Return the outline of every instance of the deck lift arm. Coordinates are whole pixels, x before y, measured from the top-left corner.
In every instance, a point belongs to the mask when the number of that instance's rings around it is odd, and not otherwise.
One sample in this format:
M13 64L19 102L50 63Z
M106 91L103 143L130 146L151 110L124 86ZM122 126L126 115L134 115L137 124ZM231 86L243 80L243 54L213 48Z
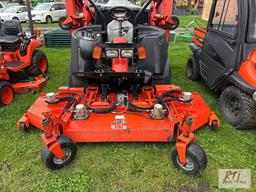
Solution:
M66 11L67 16L61 19L60 22L60 26L64 29L73 31L73 30L89 25L93 20L95 11L99 11L99 10L92 0L66 0ZM150 4L151 11L150 20L150 25L159 27L165 29L167 29L166 30L168 34L170 29L174 30L171 26L175 26L175 22L172 16L172 1L168 0L148 0L144 5L141 10L142 13ZM136 16L138 17L140 13Z

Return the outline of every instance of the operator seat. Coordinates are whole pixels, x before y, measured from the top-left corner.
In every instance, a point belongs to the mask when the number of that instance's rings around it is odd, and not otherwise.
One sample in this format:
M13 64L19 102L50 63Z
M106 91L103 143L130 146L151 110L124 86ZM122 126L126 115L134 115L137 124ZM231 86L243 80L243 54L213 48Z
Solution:
M19 35L20 34L22 33L22 29L21 25L19 21L9 20L7 20L2 23L1 22L0 37L0 44L2 51L15 51L20 47L21 43L21 39Z
M119 21L114 20L108 24L107 29L108 38L108 42L113 42L113 40L114 38L119 36ZM122 36L127 38L128 43L129 42L133 42L134 34L134 28L132 24L128 21L123 21L122 24Z

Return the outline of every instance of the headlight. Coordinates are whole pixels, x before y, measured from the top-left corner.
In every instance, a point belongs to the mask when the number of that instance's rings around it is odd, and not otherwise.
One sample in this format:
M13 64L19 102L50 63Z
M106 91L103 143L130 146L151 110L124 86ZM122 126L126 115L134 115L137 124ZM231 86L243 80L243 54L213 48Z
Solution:
M133 55L133 50L127 50L129 49L125 50L121 50L121 57L128 58L132 58L134 54Z
M119 55L118 50L106 50L106 56L109 58L117 58Z

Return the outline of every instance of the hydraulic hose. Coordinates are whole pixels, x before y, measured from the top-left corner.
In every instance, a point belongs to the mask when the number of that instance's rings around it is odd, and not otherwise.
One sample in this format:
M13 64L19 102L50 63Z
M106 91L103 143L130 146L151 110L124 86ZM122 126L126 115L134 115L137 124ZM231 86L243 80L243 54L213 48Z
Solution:
M152 110L154 107L154 105L152 105L148 107L139 107L135 105L130 102L128 102L128 106L131 110L141 112L147 112L148 110Z
M45 102L49 104L56 104L64 102L71 101L72 104L77 105L78 103L77 99L73 97L65 97L61 98L54 100L56 101L50 102L46 100Z
M79 97L83 102L84 105L90 110L95 113L104 114L109 113L116 109L117 107L117 100L108 108L100 109L94 108L90 106L87 104L85 99L81 94L72 92L61 92L63 93L59 93L59 95L63 94L67 95L65 94L75 95Z

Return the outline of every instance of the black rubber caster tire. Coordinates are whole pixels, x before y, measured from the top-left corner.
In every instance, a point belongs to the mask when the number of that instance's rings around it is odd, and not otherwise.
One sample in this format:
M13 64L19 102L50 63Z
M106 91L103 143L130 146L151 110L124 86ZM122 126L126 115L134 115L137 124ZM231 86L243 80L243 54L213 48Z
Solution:
M66 19L65 15L64 17L61 17L58 22L60 28L64 30L70 30L72 27L73 26L72 23L70 23L66 25L63 23Z
M189 162L185 165L181 165L179 162L178 154L176 146L173 147L171 151L171 159L175 167L182 170L182 171L188 175L193 176L197 176L201 174L205 169L207 166L208 161L207 156L203 149L197 144L193 143L190 143L187 148L186 154L187 162Z
M9 82L5 81L0 81L0 107L3 107L9 105L12 101L14 99L15 95L14 89L13 89L11 84Z
M51 153L47 147L44 147L41 151L41 157L44 164L48 169L53 170L58 170L62 168L67 165L73 161L76 155L77 151L77 147L75 143L71 141L72 140L67 137L61 136L58 139L59 144L60 142L61 147L64 151L65 155L66 156L64 160L61 160L56 157L53 153Z
M172 80L172 73L170 65L171 67L171 65L168 59L166 62L165 69L165 71L163 75L159 77L160 76L153 76L151 82L151 84L152 86L157 85L163 85L170 84Z
M240 89L234 86L229 86L223 91L219 99L219 102L220 110L222 113L223 118L225 119L232 125L236 128L240 130L243 130L256 128L256 103L253 99L253 97L247 94Z
M215 120L211 123L213 124L209 127L213 130L216 130L218 127L218 121L216 120Z
M26 124L24 123L19 123L19 131L22 132L26 132L27 130Z
M43 75L47 73L48 69L48 60L45 53L43 51L39 50L35 50L32 57L31 61L31 65L25 69L26 73L30 76L31 76L35 77L39 75Z
M200 73L200 69L199 65L198 65L193 57L193 56L189 58L187 62L186 70L186 74L187 78L193 81L197 81L201 79Z

